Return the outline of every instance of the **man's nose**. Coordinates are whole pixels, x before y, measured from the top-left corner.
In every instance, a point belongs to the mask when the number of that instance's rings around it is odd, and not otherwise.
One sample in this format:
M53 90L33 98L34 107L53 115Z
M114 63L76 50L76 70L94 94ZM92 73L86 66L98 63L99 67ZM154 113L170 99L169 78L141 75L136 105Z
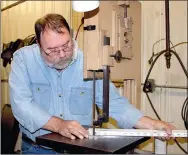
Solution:
M62 49L59 54L60 57L63 58L65 57L65 53Z

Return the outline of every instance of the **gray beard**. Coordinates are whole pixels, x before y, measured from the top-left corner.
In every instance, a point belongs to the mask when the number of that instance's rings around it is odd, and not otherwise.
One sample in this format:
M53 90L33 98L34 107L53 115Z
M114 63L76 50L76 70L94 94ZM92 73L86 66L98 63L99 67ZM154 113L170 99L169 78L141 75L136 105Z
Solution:
M50 63L44 60L44 61L48 67L53 68L60 70L67 68L72 60L72 59L67 60L63 61L63 60L59 62L61 63Z
M58 63L54 62L55 63L50 63L44 59L44 58L41 53L41 57L43 61L48 67L53 68L60 70L67 68L69 64L70 64L73 59L74 58L71 58L67 60L63 60Z

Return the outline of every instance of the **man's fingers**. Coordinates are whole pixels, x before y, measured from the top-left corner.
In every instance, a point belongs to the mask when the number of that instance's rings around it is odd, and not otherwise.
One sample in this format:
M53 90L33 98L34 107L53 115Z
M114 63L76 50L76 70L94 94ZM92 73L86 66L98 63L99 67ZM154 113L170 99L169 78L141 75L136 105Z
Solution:
M67 133L67 137L71 139L76 139L76 138L73 134L69 133Z
M171 138L168 136L164 137L155 137L158 139L164 141L169 140Z
M158 139L164 141L163 137L155 137Z
M163 138L166 140L169 140L170 138L171 137L167 136Z
M70 129L71 134L72 134L81 139L85 138L84 137L84 135L80 133L80 132L75 129Z
M170 136L172 134L172 130L169 128L165 128L166 133Z
M165 141L167 139L164 137L159 138L163 141Z
M76 137L69 132L63 132L59 134L63 135L62 136L72 139L76 139Z
M75 129L80 132L85 138L88 138L88 131L84 128L81 126Z
M88 138L88 131L80 125L80 123L76 121L63 121L63 123L59 129L58 133L61 134L61 135L71 139L76 139L76 137L80 138L81 139L85 138L83 137Z
M172 130L170 128L166 127L165 127L161 130L165 130L165 131L167 134L167 136L163 137L162 138L163 141L169 140L172 133Z
M168 128L168 125L160 127L160 130L164 130L168 135L168 137L172 134L172 130L169 126Z
M88 138L88 134L89 134L87 130L81 125L77 122L74 122L74 128L86 138Z

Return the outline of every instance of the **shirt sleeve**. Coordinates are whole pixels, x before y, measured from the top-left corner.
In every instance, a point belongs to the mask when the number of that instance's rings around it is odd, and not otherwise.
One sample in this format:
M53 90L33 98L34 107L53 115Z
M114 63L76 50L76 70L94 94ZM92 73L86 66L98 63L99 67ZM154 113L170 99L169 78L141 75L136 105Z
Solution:
M119 127L122 128L133 128L140 118L144 116L142 112L136 108L131 104L129 102L127 99L119 94L116 88L112 82L110 82L109 99L109 116L116 120ZM96 103L99 107L101 110L103 106L102 103L102 93L103 95L102 88L102 82L100 79L97 83L96 88L97 88L96 97Z
M23 54L21 50L21 49L14 53L14 55L9 76L9 83L10 97L10 101L12 109L14 116L22 126L28 130L32 133L43 127L52 116L37 105L33 98L31 89L30 88L30 82L27 69L25 64L24 63Z

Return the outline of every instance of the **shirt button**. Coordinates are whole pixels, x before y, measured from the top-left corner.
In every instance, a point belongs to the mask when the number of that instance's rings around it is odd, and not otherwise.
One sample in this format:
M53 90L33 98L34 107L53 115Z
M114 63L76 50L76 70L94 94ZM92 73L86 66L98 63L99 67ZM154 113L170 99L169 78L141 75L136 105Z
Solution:
M60 95L59 93L59 97L62 97L61 93Z
M63 114L60 114L60 117L63 117Z

